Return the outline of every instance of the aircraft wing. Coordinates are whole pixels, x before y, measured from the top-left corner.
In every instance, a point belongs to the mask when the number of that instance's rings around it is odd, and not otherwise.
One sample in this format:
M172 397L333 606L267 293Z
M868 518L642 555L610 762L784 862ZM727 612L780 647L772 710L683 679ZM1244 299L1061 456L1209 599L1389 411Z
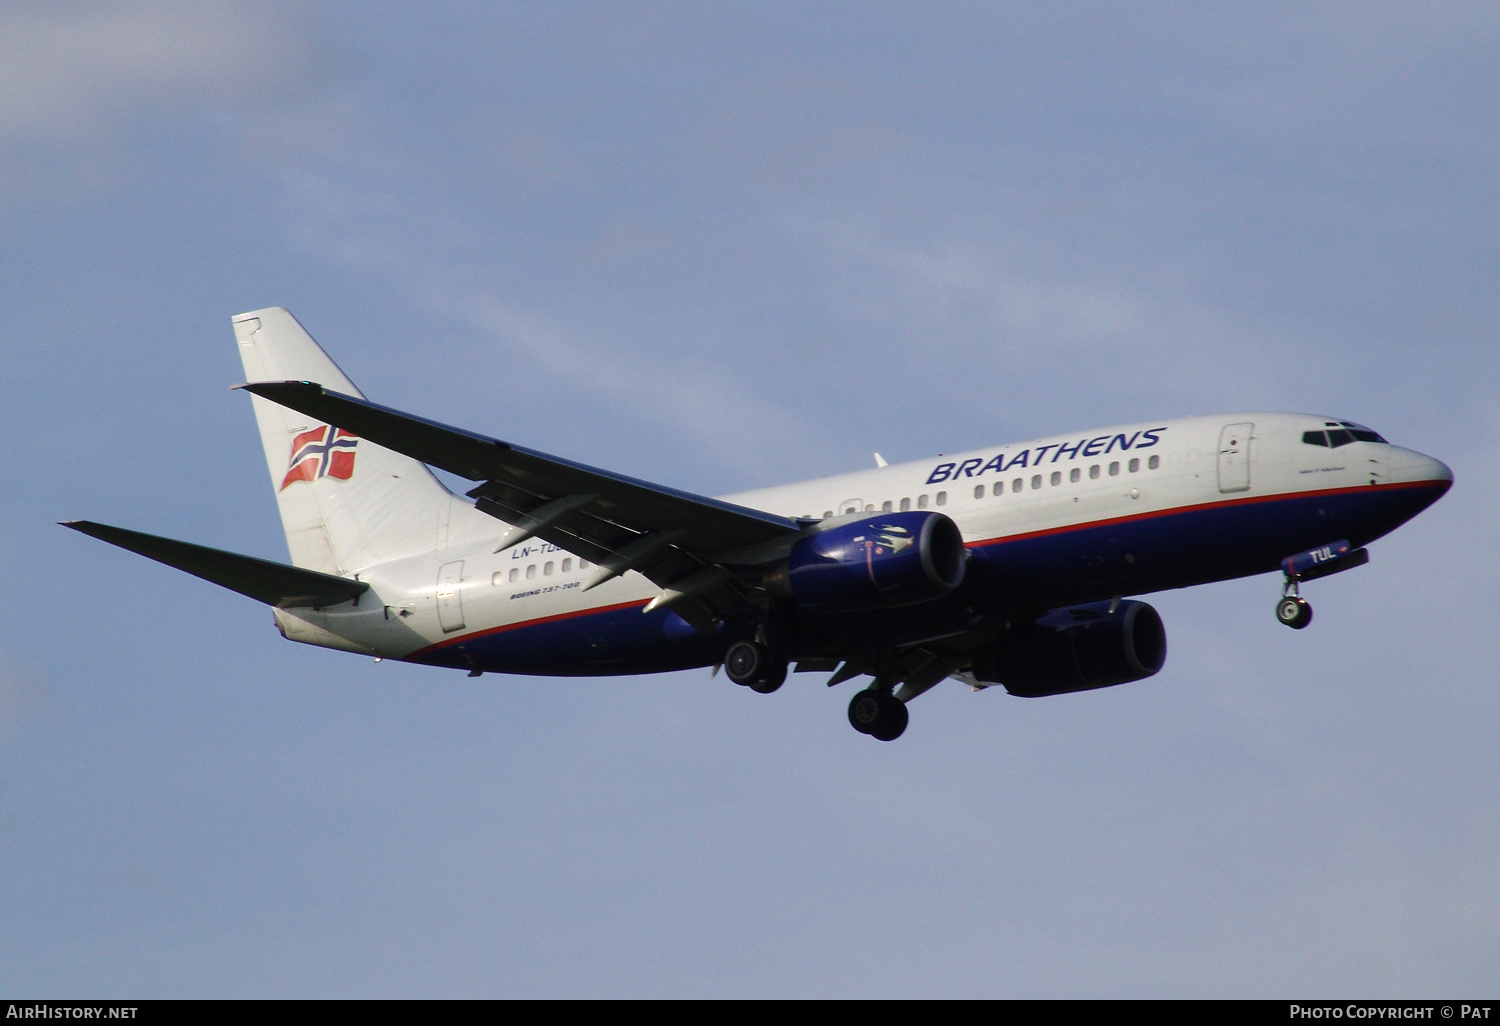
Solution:
M61 525L148 557L259 601L282 608L327 606L356 599L370 587L366 583L239 554L88 521L69 521Z
M726 560L726 554L792 538L804 526L796 520L700 496L591 467L329 391L314 382L254 382L241 388L435 467L481 483L469 493L479 509L513 526L500 543L504 548L535 536L602 566L591 586L627 570L636 570L665 590L656 604L669 606L703 632L746 602L747 590Z

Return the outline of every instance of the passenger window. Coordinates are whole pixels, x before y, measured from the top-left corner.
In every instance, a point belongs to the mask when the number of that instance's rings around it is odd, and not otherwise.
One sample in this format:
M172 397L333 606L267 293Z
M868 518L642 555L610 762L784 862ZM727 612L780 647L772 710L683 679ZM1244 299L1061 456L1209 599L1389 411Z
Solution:
M865 512L875 512L875 507L873 503L865 505Z
M918 497L917 503L918 509L926 509L928 506L928 496L924 494Z
M1120 466L1119 462L1111 462L1109 465L1109 476L1117 476L1120 472Z
M1160 456L1154 455L1148 459L1148 469L1154 470L1159 468L1160 464Z
M936 494L936 505L941 506L946 504L947 498L947 491L941 491Z
M1071 469L1069 479L1071 483L1076 483L1080 481L1081 475L1081 469L1074 467L1076 468Z
M1090 479L1098 479L1100 476L1100 465L1095 464L1090 466L1089 471L1089 475Z
M572 568L572 561L570 558L566 558L562 561L561 568L561 572L566 573L571 572Z
M1140 467L1140 462L1138 458L1132 458L1128 464L1128 469L1130 473L1135 473L1139 471Z
M975 486L973 493L975 499L983 498L986 490L984 485L980 484Z
M554 573L555 565L554 561L549 561L544 565L543 572L544 576L550 576Z
M1004 485L1003 481L996 481L992 487L992 494L996 496L1001 495L1004 489Z
M519 580L520 572L519 568L512 568L509 572L508 579L510 583L514 583Z
M825 510L823 516L824 520L833 516L833 510Z
M504 583L504 571L498 571L492 574L492 586L499 586Z
M909 511L911 508L911 499L908 497L903 497L900 501L899 508L901 512Z
M1024 484L1024 480L1021 478L1015 478L1012 483L1012 492L1015 493L1022 491Z
M1031 488L1034 490L1042 488L1042 475L1038 474L1032 476L1031 483Z
M1055 471L1051 473L1050 482L1052 486L1057 486L1061 484L1062 479L1062 475L1060 471Z
M1355 440L1349 431L1341 429L1332 429L1327 432L1330 446L1336 448L1351 443Z
M584 559L580 559L578 564L579 570L587 569L590 565L589 561Z
M881 511L888 513L893 511L893 503L889 500L882 502Z
M527 566L525 574L526 579L530 580L535 578L537 568L535 564L532 564Z

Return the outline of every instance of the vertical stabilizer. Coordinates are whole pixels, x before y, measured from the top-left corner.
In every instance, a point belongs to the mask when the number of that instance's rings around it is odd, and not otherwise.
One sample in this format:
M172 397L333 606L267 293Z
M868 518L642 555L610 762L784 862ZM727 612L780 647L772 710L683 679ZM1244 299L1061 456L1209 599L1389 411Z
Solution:
M453 504L468 505L451 495L423 464L254 395L252 401L293 564L331 574L348 574L375 563L431 550L444 544ZM333 391L363 396L288 311L278 307L244 313L231 318L248 382L299 380L316 382Z

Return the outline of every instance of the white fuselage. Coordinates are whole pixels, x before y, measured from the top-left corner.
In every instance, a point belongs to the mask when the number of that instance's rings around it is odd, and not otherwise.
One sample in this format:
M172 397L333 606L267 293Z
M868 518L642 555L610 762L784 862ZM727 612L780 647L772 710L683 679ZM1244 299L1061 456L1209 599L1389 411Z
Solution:
M1304 443L1303 433L1333 423L1320 417L1280 413L1242 413L1143 423L943 456L724 496L737 505L811 521L853 519L884 511L932 508L953 518L970 549L1018 539L1237 503L1264 503L1268 511L1281 499L1317 493L1337 494L1451 482L1449 469L1432 458L1382 442L1353 442L1334 448ZM661 590L632 571L585 592L598 571L564 550L536 539L495 552L508 526L469 507L460 507L447 525L446 543L435 552L362 567L355 576L372 586L357 602L324 609L275 610L281 631L293 640L398 659L499 631L580 620L600 611L642 606ZM1175 583L1186 584L1215 577L1211 569ZM1327 541L1351 533L1331 522Z

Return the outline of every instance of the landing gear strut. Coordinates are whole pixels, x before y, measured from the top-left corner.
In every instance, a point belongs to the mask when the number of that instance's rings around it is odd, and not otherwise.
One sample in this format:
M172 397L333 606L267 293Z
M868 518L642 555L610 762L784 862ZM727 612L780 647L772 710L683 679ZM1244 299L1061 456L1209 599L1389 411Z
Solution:
M855 694L849 706L849 720L854 729L883 741L893 741L903 733L908 723L909 715L905 704L896 698L889 690L881 688L877 685Z
M725 654L724 663L726 674L733 683L748 687L759 693L768 694L777 690L785 681L788 667L786 661L778 656L769 646L761 642L741 640L731 645Z

